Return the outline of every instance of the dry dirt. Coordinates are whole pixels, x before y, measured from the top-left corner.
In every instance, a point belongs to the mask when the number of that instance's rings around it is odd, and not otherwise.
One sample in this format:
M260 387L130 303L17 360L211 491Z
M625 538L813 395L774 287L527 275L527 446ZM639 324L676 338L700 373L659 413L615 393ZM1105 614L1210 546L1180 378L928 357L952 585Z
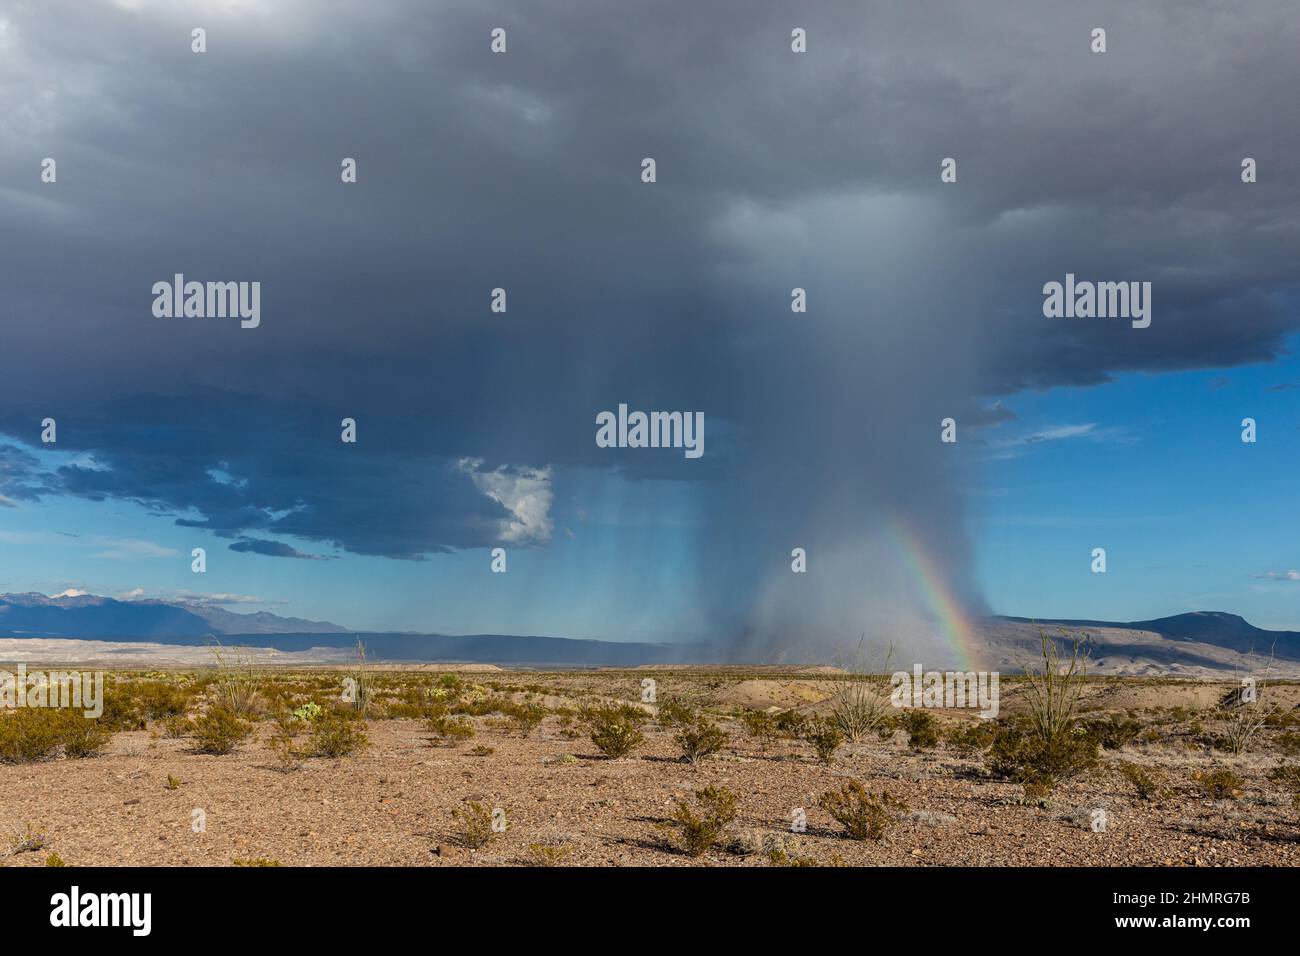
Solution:
M459 747L434 746L417 719L369 719L370 746L357 756L306 760L298 771L280 770L268 746L269 720L232 755L208 757L154 729L118 733L101 757L0 766L0 836L30 830L47 838L41 850L10 855L4 866L42 865L52 852L71 865L226 865L259 857L288 865L517 865L535 862L537 845L557 848L563 865L768 865L771 846L821 864L932 866L961 865L1300 865L1300 820L1289 796L1266 773L1285 759L1265 734L1250 752L1236 757L1197 743L1192 722L1208 720L1226 685L1114 680L1089 687L1090 707L1128 712L1161 728L1160 739L1104 752L1102 768L1060 786L1044 806L1025 800L1021 786L990 778L979 755L962 757L945 745L928 752L909 751L905 734L844 746L830 766L819 764L806 743L781 739L764 751L727 712L737 707L814 709L842 685L832 674L743 675L694 671L655 674L660 701L672 696L706 708L729 734L723 753L695 765L682 763L671 731L646 724L647 745L624 759L603 759L579 725L566 730L554 715L525 739L488 717L475 718L476 737ZM668 819L677 803L707 785L726 786L739 796L739 818L729 831L760 852L716 850L696 859L682 853ZM550 708L598 699L637 701L644 671L507 674L493 691L523 697L522 684ZM850 779L902 799L910 809L879 841L851 841L817 804L818 796ZM479 851L460 847L453 811L470 801L503 810L509 827ZM1167 777L1170 792L1156 801L1142 802L1114 766L1121 759L1157 769ZM1247 780L1237 799L1212 800L1195 788L1193 770L1230 767ZM790 832L793 808L805 808L807 832ZM1300 687L1279 687L1288 710L1300 699ZM1104 832L1091 827L1097 808L1107 814ZM1170 706L1196 711L1168 723ZM206 816L203 833L191 826L196 808ZM1014 706L1015 686L1005 690L1004 708ZM400 680L432 679L407 673Z

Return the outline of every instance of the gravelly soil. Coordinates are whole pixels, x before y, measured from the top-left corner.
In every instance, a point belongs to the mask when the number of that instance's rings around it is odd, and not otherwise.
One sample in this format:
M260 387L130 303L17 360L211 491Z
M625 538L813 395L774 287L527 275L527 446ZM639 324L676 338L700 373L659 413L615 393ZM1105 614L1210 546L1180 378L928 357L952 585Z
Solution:
M1227 756L1168 740L1126 747L1122 758L1163 770L1172 792L1153 802L1141 802L1114 768L1116 755L1108 751L1101 769L1059 787L1045 806L1025 802L1020 786L987 777L981 760L945 749L919 754L907 750L904 736L846 746L831 766L818 764L805 744L782 740L764 751L746 736L738 721L723 719L732 743L722 754L693 766L681 762L671 731L647 725L647 744L628 758L603 760L586 736L565 735L553 716L525 739L477 718L477 737L456 749L431 745L420 721L369 720L370 747L357 756L307 760L296 772L280 770L267 746L269 723L232 755L193 754L190 742L145 731L118 733L102 757L0 766L0 826L6 835L29 827L47 839L41 850L10 855L5 866L42 865L51 852L73 865L231 865L235 860L268 859L287 865L517 865L535 862L537 844L558 848L564 865L769 865L772 846L821 864L934 866L953 865L1300 865L1300 821L1288 795L1265 776L1281 759L1274 753ZM729 787L739 798L739 818L730 829L752 852L718 849L696 859L681 853L668 819L677 801L710 784ZM818 796L850 777L874 790L887 789L911 808L878 842L849 840L817 803ZM471 800L504 810L509 828L476 852L458 845L453 810ZM1238 799L1213 801L1196 790L1190 774L1210 766L1230 766L1248 780ZM792 810L806 810L807 832L791 833ZM196 807L206 815L206 829L196 833L191 825ZM1106 811L1104 832L1092 829L1097 808ZM494 748L487 757L472 754L475 745ZM182 783L168 790L169 775Z

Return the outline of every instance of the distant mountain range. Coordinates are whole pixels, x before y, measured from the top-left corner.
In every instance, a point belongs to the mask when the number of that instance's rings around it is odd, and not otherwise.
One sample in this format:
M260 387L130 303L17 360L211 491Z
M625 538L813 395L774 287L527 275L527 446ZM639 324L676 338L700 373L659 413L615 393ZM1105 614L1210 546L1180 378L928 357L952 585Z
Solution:
M157 641L163 639L200 638L206 635L246 634L343 633L345 629L331 623L279 616L266 612L238 614L204 602L145 600L126 601L86 594L73 594L51 597L37 593L0 594L0 636L21 637L108 638Z
M0 594L0 638L51 638L174 645L201 645L215 638L228 645L252 646L290 652L353 647L358 639L363 642L371 659L393 661L445 661L544 666L627 666L718 661L720 651L705 645L678 645L566 639L554 637L486 634L455 636L432 634L357 632L331 623L279 616L268 612L241 615L206 603L150 599L126 601L85 594L49 597L38 593Z
M569 639L553 637L485 634L457 636L433 634L356 632L331 623L265 613L239 614L201 601L121 600L85 594L54 596L0 593L0 638L49 638L198 646L212 639L288 652L349 648L360 638L372 659L392 661L452 661L527 666L630 666L656 664L754 663L730 660L724 647L704 644L661 644ZM1188 676L1209 676L1242 669L1256 670L1272 656L1278 675L1300 675L1300 632L1264 630L1231 613L1201 611L1129 623L1090 620L989 617L976 622L971 655L982 668L1014 672L1037 658L1042 630L1054 635L1063 631L1086 638L1092 673ZM821 663L817 661L788 660L792 663Z

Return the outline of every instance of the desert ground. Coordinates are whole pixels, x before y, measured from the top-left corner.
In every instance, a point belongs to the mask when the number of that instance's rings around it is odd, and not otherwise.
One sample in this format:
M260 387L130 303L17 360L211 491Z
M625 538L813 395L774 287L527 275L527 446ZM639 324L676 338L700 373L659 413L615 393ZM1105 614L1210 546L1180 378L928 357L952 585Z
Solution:
M1299 865L1300 829L1295 764L1300 762L1300 684L1268 684L1251 706L1234 699L1235 683L1153 678L1089 678L1080 683L1070 740L1094 740L1095 759L1047 781L1009 774L990 741L1000 728L1027 719L1031 694L1024 680L1003 678L999 720L983 721L970 710L872 709L882 720L854 741L833 731L840 706L882 688L882 681L829 668L695 668L543 673L478 666L264 668L229 660L220 666L109 673L99 736L32 740L35 710L0 711L0 865L339 866L595 865L600 866ZM601 731L643 739L622 756L609 756L592 736ZM709 753L686 761L683 741ZM361 701L344 681L359 679Z

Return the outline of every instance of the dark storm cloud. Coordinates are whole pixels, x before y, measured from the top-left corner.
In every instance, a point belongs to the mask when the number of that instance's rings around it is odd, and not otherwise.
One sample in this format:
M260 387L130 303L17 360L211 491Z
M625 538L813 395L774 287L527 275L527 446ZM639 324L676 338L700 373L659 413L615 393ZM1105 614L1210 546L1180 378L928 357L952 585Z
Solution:
M266 556L313 560L322 560L320 556L308 554L281 542L252 538L240 538L228 546L230 551L253 553Z
M35 455L12 444L0 444L0 497L10 501L17 500L38 500L41 496L50 492L51 486L50 477Z
M753 605L797 542L846 556L820 586L839 592L889 586L887 559L871 543L881 515L898 515L947 562L954 589L971 599L957 487L967 471L936 443L940 418L996 426L989 399L1027 388L1103 382L1118 372L1226 366L1272 359L1296 324L1298 31L1290 4L1128 3L651 3L256 3L240 8L68 3L5 12L0 41L0 208L6 333L0 431L32 440L34 420L58 413L61 447L93 454L98 467L64 466L53 481L64 494L135 499L227 537L270 532L360 553L407 557L498 542L511 517L457 462L471 456L483 466L618 468L633 478L707 479L720 493L705 536L742 556L709 569L701 588L745 626L782 615ZM710 425L705 460L599 450L593 416L623 400L634 408L703 409ZM231 320L153 319L149 286L179 271L194 279L262 281L262 327L243 331ZM1042 317L1041 286L1064 275L1154 283L1153 326ZM59 160L58 186L37 182L41 157ZM359 420L357 446L337 442L343 415ZM809 314L790 315L791 287L809 289ZM488 314L489 290L507 287L509 313ZM488 30L509 30L509 53L488 53ZM1107 27L1110 52L1088 53L1089 30ZM1260 183L1239 183L1242 156L1260 161ZM789 53L791 27L809 30L809 54ZM359 160L358 184L339 184L341 157ZM638 183L641 157L657 158L659 183ZM189 29L207 28L209 53L189 53ZM939 160L958 159L958 184L939 184Z
M412 559L428 552L475 546L496 538L500 523L509 517L503 506L476 490L471 476L454 462L412 444L415 428L403 419L377 420L361 427L356 446L340 442L340 412L282 402L269 411L259 400L209 389L195 389L182 395L153 394L106 399L97 406L61 423L57 449L93 453L93 459L43 472L34 455L0 444L0 491L18 499L63 493L91 499L129 499L162 513L177 514L176 523L233 538L248 530L287 535L360 553ZM20 434L31 415L18 410L0 417L0 432ZM289 553L259 549L264 555ZM423 524L411 527L415 515Z

